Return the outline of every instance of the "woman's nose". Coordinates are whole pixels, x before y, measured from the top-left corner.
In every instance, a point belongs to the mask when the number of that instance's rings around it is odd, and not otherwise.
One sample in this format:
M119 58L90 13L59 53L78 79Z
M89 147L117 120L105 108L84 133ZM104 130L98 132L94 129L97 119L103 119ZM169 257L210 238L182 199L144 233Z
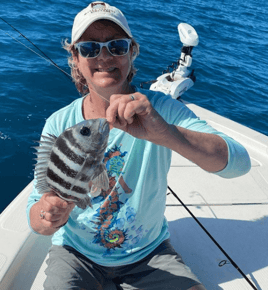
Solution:
M97 57L100 59L108 59L113 57L109 51L108 51L107 47L102 47L102 49L99 56Z

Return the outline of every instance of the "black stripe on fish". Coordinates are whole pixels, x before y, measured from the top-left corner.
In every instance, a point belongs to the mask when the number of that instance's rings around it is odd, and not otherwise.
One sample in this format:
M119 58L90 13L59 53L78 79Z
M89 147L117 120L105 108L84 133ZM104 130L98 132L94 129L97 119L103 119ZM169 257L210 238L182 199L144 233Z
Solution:
M74 186L72 189L72 191L82 194L87 194L88 192L88 190L84 188L78 186Z
M67 182L57 175L54 171L49 168L47 170L47 177L49 178L56 183L58 183L58 184L66 189L70 189L71 187L71 183Z
M91 176L81 173L81 177L79 179L80 181L85 182L89 182L91 180Z
M66 142L63 138L58 138L56 142L56 145L59 150L69 159L75 163L82 165L85 159L82 157L73 152L68 146Z
M70 130L66 130L65 132L64 130L63 136L75 147L81 150L82 150L81 146L80 145L77 141L77 139L73 136L73 132Z
M87 169L93 168L93 166L95 167L97 163L98 165L98 160L94 158L96 157L94 156L90 157L92 158L87 158L83 167L84 168L89 168Z
M100 165L100 164L97 160L93 160L88 158L85 162L84 167L83 165L83 169L87 169L86 168L91 170L91 180L92 180L100 174L105 170L105 165Z
M61 197L68 199L66 198L71 199L69 198L76 200L76 201L80 201L80 198L76 197L77 196L72 196L66 193L61 191L55 187L54 186L50 186L50 187L57 195L58 193L60 197L63 196Z
M101 166L99 166L99 162L93 159L87 158L83 166L83 170L88 172L88 174L87 175L91 177L89 179L84 173L79 179L84 182L87 181L92 180L102 172L103 170Z
M62 161L56 153L52 151L50 157L51 162L63 173L67 176L70 177L75 178L78 172L77 171L72 169L68 166L66 165L64 161Z

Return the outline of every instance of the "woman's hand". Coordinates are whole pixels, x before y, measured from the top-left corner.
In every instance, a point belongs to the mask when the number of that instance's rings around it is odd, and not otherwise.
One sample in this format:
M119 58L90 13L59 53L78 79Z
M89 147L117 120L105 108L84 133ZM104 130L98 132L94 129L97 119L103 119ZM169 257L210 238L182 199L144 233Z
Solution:
M47 193L43 194L39 202L38 202L32 207L30 215L31 225L33 229L41 234L50 235L57 231L59 228L67 222L71 211L72 211L75 206L75 204L71 202L71 203L65 201L52 192Z
M169 125L157 112L152 106L150 102L146 96L140 93L133 93L135 94L124 95L118 94L110 96L110 105L106 112L106 117L108 121L112 126L122 130L128 133L137 138L144 139L159 144L161 143L161 138L163 138L168 130Z
M137 138L145 139L159 145L164 146L176 152L195 163L202 168L210 172L214 172L219 171L226 167L228 160L228 148L225 141L219 136L212 134L192 131L181 127L169 124L162 118L152 106L146 96L138 93L127 95L112 95L110 99L110 105L106 112L106 118L111 125L124 131Z

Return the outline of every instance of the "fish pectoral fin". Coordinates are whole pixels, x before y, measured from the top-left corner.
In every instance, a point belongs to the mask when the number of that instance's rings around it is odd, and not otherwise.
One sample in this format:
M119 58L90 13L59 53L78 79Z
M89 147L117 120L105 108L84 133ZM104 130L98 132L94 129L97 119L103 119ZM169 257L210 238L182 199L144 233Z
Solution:
M97 183L93 182L93 184L98 185L98 187L102 188L104 190L108 190L109 188L109 180L108 175L106 169L96 178L95 177L94 181L95 181L95 178Z
M101 192L101 188L97 187L94 185L92 185L90 190L90 194L92 198L99 196Z
M89 183L89 185L91 188L90 193L92 197L96 197L96 196L100 195L102 189L104 190L108 190L109 188L109 180L106 169L105 171L104 169L101 174L100 174L94 179Z

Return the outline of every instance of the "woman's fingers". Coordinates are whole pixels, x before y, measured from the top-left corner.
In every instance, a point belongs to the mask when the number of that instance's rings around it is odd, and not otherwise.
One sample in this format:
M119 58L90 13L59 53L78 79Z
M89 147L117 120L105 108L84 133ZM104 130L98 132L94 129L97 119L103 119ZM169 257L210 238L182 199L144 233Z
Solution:
M112 95L110 99L110 105L106 112L106 117L108 122L112 124L118 123L122 126L126 126L127 124L131 124L133 121L133 117L135 114L142 115L146 114L148 107L152 107L146 96L139 93L128 95Z
M40 201L42 205L42 212L40 213L40 217L44 226L49 227L57 227L65 223L68 219L70 213L75 206L75 204L71 202L70 203L65 201L52 192L49 192L44 194L40 200Z

